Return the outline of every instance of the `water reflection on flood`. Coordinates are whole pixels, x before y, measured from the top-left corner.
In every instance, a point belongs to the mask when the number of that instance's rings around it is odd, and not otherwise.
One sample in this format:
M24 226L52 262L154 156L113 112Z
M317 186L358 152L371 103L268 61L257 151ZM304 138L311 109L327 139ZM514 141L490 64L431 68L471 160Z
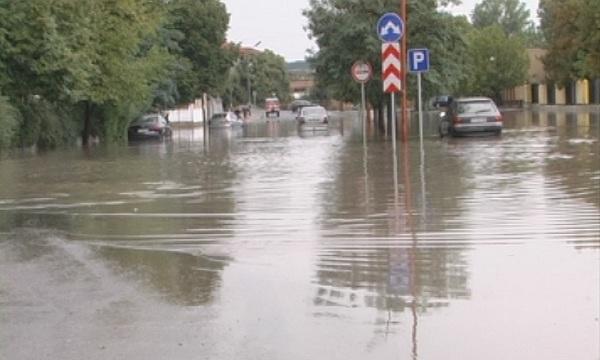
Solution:
M124 358L219 358L303 359L307 358L382 359L531 359L596 358L599 342L600 250L600 114L508 112L502 137L438 139L435 121L425 123L426 139L422 154L417 140L400 146L396 165L392 159L392 143L369 129L368 142L363 147L362 126L351 114L335 114L327 132L299 129L291 118L250 123L242 128L211 131L207 142L202 129L177 129L172 141L138 143L125 147L59 151L36 155L13 155L0 160L0 357L79 359ZM38 347L28 346L31 333L35 334Z

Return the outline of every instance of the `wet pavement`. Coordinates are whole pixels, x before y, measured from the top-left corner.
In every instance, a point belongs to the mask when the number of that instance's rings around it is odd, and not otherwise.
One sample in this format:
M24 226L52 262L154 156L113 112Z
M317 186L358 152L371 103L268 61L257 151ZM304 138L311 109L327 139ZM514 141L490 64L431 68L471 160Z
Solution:
M39 154L14 154L0 159L0 359L517 359L600 359L600 114L506 112L505 131L501 137L438 139L435 121L428 121L422 154L413 123L413 141L400 145L395 167L391 142L369 130L367 146L363 146L362 127L353 113L335 114L328 130L298 130L289 114L280 120L259 120L239 129L214 130L206 142L201 129L176 129L172 141L135 143L124 147L62 150Z

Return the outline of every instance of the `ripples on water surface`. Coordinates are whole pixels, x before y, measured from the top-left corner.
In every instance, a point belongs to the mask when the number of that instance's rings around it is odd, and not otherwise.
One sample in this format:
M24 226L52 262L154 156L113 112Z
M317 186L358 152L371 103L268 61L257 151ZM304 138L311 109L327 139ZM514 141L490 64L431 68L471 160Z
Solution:
M125 148L59 151L38 155L17 155L0 159L0 357L12 359L40 358L89 359L121 358L316 359L599 359L600 195L599 114L508 113L505 134L500 138L437 139L430 124L422 158L418 141L400 144L396 175L389 142L371 134L365 150L359 125L351 117L332 124L329 133L298 132L292 121L253 124L237 132L218 132L207 145L198 131L180 130L169 143L138 143Z

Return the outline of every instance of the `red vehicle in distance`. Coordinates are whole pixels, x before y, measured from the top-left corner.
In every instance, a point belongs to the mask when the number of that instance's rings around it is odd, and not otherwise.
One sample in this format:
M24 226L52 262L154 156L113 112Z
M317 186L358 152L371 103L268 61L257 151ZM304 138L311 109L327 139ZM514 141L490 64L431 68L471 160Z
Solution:
M277 116L275 117L280 117L280 103L278 98L274 97L270 98L265 99L265 109L266 117L268 118L273 114Z

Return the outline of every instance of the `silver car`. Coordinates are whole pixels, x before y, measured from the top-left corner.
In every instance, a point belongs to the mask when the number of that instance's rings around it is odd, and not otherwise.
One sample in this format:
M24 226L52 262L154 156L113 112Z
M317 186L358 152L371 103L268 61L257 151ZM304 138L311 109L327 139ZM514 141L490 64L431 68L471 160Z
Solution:
M439 132L441 137L448 135L454 136L481 133L491 133L497 135L501 134L503 127L503 118L494 101L489 98L483 97L470 97L468 98L461 98L455 99L451 102L446 111L440 114L441 118L439 128Z
M328 124L328 114L325 108L321 106L307 106L301 108L298 113L296 118L299 124L303 125L305 124L320 125L324 125Z

